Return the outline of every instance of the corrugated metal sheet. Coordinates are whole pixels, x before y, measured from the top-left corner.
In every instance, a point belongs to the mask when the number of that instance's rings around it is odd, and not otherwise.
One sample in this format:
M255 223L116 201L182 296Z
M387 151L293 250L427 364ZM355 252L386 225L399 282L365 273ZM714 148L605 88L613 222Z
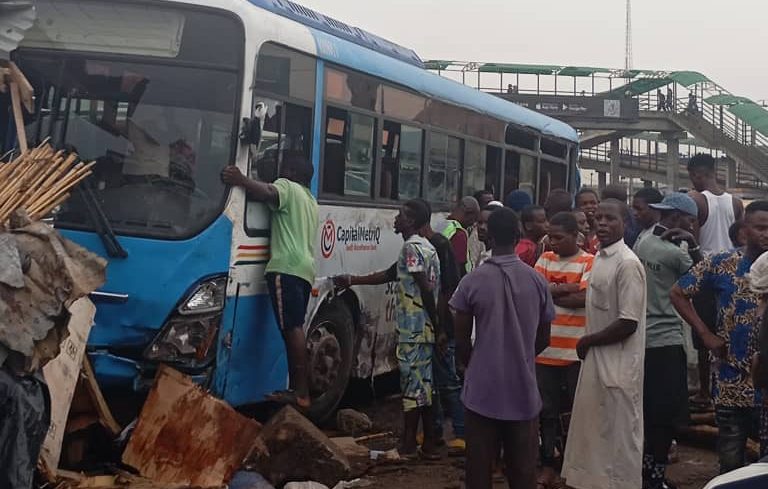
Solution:
M33 2L32 0L0 0L0 60L8 60L11 52L17 48L25 33L33 24L36 17Z

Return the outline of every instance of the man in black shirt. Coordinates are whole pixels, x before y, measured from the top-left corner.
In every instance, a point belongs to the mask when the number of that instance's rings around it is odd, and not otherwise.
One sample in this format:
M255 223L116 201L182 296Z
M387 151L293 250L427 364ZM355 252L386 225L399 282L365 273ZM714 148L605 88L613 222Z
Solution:
M439 321L448 337L448 346L445 352L437 352L433 358L433 366L434 384L438 392L434 399L435 409L435 428L438 439L442 438L443 418L443 404L451 417L455 439L448 443L449 448L461 451L465 449L464 434L464 409L460 399L462 383L457 373L455 363L455 345L453 324L448 302L456 289L460 280L459 268L450 241L440 233L436 233L428 222L419 233L429 241L436 249L440 263L440 292L437 305Z

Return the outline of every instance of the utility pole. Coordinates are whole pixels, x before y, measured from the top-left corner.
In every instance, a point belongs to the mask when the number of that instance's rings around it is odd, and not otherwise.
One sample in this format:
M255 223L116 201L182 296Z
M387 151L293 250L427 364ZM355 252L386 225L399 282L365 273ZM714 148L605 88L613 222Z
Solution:
M628 74L632 68L632 25L631 4L631 0L626 0L626 29L625 52L625 69Z

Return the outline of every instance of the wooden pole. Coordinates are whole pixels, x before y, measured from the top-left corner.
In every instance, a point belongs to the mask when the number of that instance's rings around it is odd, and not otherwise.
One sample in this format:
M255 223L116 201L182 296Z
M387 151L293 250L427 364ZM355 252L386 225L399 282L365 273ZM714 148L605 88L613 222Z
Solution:
M21 98L20 89L17 83L13 82L10 84L13 113L19 143L19 147L22 153L26 153L28 150L28 146L24 122L21 104Z

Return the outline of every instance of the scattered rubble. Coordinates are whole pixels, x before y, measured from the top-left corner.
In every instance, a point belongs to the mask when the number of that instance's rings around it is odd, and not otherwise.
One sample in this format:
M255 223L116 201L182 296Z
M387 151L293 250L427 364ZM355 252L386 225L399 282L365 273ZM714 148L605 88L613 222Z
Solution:
M329 439L345 454L350 463L350 477L358 477L364 474L371 466L370 450L366 447L361 445L352 437L338 437Z
M263 427L260 437L267 450L258 453L252 461L258 472L264 475L276 486L292 481L318 481L331 487L340 481L348 478L351 471L350 462L342 450L311 422L291 407L285 407L279 412Z
M352 409L343 409L338 411L336 418L337 429L346 435L355 436L369 431L373 428L373 424L369 417L365 414Z
M161 366L123 457L124 463L138 470L141 475L157 483L170 484L182 484L199 487L219 487L228 482L247 456L257 450L260 424L241 415L223 401L206 393L189 378L169 367ZM291 462L295 465L295 457Z

